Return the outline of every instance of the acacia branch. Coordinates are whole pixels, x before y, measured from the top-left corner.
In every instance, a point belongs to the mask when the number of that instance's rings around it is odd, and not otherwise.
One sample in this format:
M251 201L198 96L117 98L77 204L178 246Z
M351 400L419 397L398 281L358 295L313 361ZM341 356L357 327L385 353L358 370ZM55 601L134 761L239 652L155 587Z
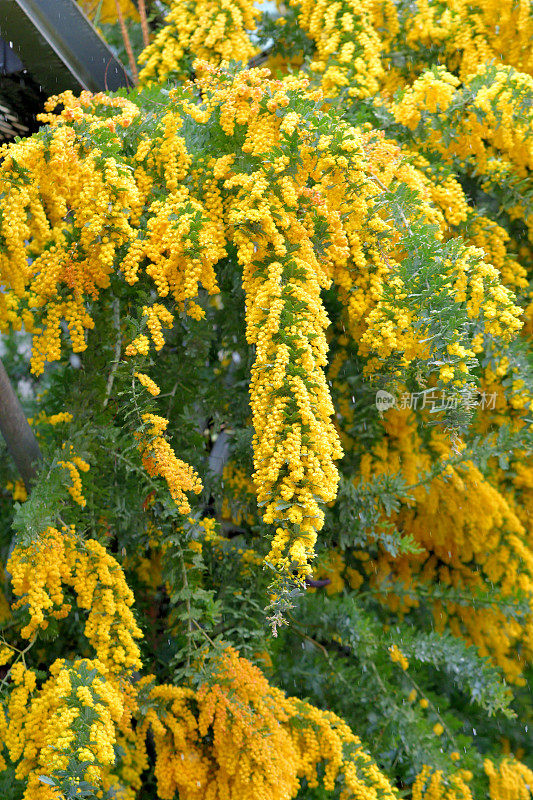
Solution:
M35 436L27 420L19 400L12 386L3 364L0 359L0 431L6 442L9 451L15 463L28 492L36 476L37 467L42 458L39 446Z

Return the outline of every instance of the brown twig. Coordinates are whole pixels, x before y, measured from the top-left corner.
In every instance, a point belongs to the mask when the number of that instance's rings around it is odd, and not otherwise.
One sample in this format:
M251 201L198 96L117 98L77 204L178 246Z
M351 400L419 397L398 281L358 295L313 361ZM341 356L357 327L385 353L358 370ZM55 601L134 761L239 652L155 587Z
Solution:
M179 553L182 572L183 584L185 592L185 598L188 621L187 640L187 652L186 665L188 669L190 667L192 644L192 624L196 622L192 617L187 571L181 547L180 548Z
M115 6L123 40L127 54L133 78L134 85L137 85L138 81L138 73L135 59L133 51L120 5L120 0L115 0Z
M147 18L146 11L146 7L145 0L138 0L138 9L140 18L142 34L144 47L148 46L150 42L150 31Z
M113 323L116 330L116 336L114 352L114 359L111 365L111 369L107 380L105 396L103 404L104 409L107 405L110 398L116 372L120 360L121 348L120 314L119 300L115 299L112 306L113 314Z
M194 618L190 619L195 626L204 636L211 645L216 649L217 645L207 633Z

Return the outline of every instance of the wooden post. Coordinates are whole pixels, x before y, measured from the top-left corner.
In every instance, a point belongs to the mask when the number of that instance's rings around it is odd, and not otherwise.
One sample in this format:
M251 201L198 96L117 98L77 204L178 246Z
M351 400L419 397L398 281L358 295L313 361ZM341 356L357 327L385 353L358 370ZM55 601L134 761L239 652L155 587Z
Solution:
M0 431L6 442L9 451L14 460L28 493L35 477L38 465L42 458L36 438L28 422L1 360L0 361Z

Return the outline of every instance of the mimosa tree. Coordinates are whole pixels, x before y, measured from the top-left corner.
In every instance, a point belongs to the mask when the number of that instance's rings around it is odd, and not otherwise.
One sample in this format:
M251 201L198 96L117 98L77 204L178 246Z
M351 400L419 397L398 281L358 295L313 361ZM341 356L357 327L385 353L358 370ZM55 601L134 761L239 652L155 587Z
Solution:
M89 798L210 800L301 799L528 800L533 794L533 526L532 398L533 262L533 9L525 0L307 1L265 11L248 0L172 0L166 7L113 1L80 4L138 66L138 84L127 92L50 97L37 134L2 147L0 171L0 321L7 373L27 386L24 407L35 439L19 419L2 460L0 544L3 558L0 788L6 800Z

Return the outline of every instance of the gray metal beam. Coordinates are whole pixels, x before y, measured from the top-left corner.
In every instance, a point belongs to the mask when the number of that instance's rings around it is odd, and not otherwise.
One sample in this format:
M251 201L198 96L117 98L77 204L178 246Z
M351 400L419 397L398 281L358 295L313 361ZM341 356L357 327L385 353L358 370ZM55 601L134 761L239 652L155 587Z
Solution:
M133 85L130 76L121 62L117 59L74 0L0 0L0 34L18 54L25 67L40 84L47 94L54 94L69 89L75 92L85 89L92 91L114 91L122 87Z

